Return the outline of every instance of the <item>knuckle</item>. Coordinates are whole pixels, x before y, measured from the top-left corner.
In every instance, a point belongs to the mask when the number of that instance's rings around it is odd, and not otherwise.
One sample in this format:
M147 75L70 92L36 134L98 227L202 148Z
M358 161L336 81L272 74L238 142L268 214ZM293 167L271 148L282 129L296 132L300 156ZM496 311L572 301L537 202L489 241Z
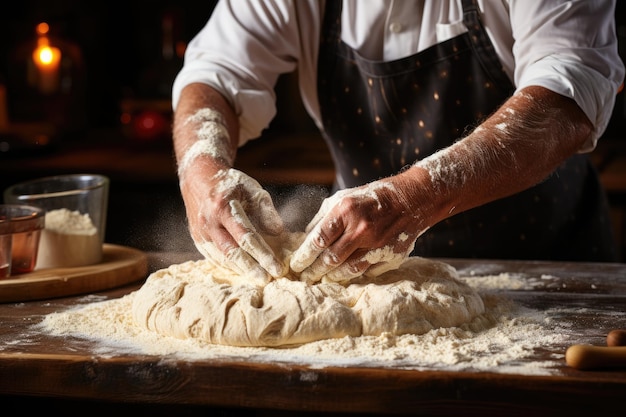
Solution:
M370 263L366 261L356 261L348 262L347 265L347 269L350 274L354 276L360 275L364 272L370 267Z
M341 264L341 260L337 255L335 252L329 251L327 250L323 253L322 258L322 262L326 265L334 267L340 264Z

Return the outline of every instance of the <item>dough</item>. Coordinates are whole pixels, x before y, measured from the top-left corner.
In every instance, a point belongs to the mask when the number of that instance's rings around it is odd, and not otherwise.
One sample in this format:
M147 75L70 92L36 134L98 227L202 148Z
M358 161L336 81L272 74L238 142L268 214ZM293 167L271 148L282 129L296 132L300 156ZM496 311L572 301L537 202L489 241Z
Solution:
M182 339L195 338L214 344L237 346L263 346L272 347L307 343L318 340L348 336L391 334L423 334L435 328L457 326L470 321L484 312L483 301L477 292L459 279L457 271L446 263L418 257L410 257L402 263L398 269L386 272L374 278L361 277L346 285L325 281L311 285L288 277L272 280L263 287L247 284L228 270L208 260L192 261L174 265L152 273L135 295L132 308L133 321L140 326L157 333Z

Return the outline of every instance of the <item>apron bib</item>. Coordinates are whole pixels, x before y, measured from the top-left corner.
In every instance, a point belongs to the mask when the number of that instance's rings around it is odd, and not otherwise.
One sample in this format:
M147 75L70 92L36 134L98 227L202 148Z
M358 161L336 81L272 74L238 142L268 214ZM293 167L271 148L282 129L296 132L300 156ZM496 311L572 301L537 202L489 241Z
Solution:
M323 125L323 134L335 164L337 175L335 189L353 187L395 174L412 163L448 146L471 130L492 113L513 93L514 87L504 71L479 17L480 13L474 1L463 0L465 33L405 58L386 62L365 59L341 40L341 0L327 0L318 63L318 93ZM413 256L497 259L538 259L592 261L615 261L616 255L606 199L593 168L586 155L576 155L569 159L541 184L520 193L456 215L432 227L417 240Z

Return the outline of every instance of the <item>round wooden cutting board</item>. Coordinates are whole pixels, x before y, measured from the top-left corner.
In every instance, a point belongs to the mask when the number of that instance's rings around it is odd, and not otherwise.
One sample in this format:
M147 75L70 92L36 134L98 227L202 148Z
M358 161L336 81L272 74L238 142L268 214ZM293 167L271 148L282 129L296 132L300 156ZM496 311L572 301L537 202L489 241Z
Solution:
M147 255L136 249L110 244L104 244L102 261L95 265L67 268L51 268L39 270L24 274L14 275L6 279L0 279L0 303L47 299L100 291L124 285L147 277L148 267Z

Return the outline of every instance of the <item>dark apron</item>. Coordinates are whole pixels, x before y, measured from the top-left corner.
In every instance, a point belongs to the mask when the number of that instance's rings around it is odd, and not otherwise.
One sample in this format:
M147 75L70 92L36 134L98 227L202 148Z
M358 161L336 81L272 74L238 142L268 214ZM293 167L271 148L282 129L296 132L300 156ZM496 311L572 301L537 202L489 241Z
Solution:
M387 62L366 60L341 40L341 1L327 0L318 65L318 93L325 138L333 158L337 172L336 188L354 187L398 173L402 168L447 146L466 134L497 109L515 90L504 71L479 17L480 11L473 0L463 1L464 22L469 31L409 57ZM538 259L584 261L617 261L606 198L587 155L576 155L569 159L541 184L520 193L456 215L432 227L417 240L413 256L497 259Z

